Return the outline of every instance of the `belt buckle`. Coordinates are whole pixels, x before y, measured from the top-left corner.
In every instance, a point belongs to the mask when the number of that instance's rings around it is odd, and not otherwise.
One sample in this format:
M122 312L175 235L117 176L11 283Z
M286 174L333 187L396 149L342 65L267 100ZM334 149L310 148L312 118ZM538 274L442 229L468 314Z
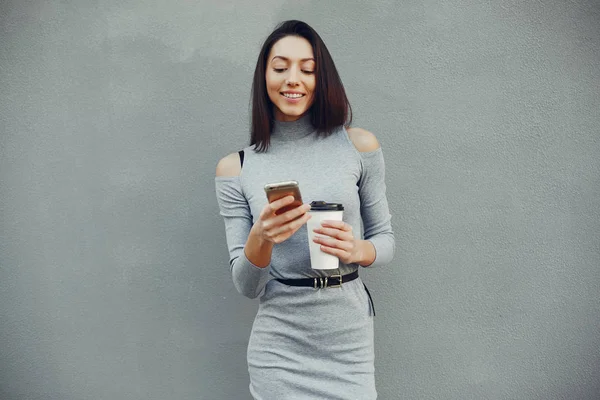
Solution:
M340 272L339 274L333 275L332 275L328 278L338 278L339 284L335 285L329 285L326 287L333 288L338 288L342 286L342 276ZM326 279L327 281L327 278Z
M341 271L337 270L340 272L337 274L325 277L315 277L314 279L314 283L313 285L314 289L333 288L338 288L342 286L342 276ZM338 280L339 284L334 285L330 285L329 282L329 278L338 278Z

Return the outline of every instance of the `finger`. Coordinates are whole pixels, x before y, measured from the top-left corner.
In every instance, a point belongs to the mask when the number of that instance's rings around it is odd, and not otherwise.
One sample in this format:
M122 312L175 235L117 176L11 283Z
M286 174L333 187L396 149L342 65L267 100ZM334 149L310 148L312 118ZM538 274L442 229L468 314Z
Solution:
M316 243L331 248L335 248L344 251L348 251L348 252L352 250L353 246L352 242L335 239L330 237L321 236L317 236L312 240Z
M273 229L276 236L284 235L291 236L310 218L310 214L305 214L293 220L279 225L278 227ZM282 215L276 218L281 220Z
M325 220L320 222L323 227L329 227L334 228L348 232L352 232L352 225L348 224L343 221L329 220Z
M308 213L292 221L277 228L277 232L276 237L285 240L291 236L312 217Z
M308 210L310 210L311 206L307 204L303 204L277 216L278 220L282 223L292 221L306 214Z
M278 237L282 235L286 236L285 240L294 233L311 218L310 214L306 213L307 209L309 209L310 205L298 206L293 210L277 216L271 214L266 218L264 220L263 225L263 229L267 230L269 235L273 237Z
M301 227L311 218L311 214L306 213L301 216L290 222L289 225L291 225L291 231L295 233Z
M259 216L259 219L264 220L268 218L273 215L274 211L272 208L271 204L266 204L263 208Z
M339 249L327 246L321 245L323 246L320 246L321 251L335 256L339 258L340 259L345 259L348 254L346 251Z
M345 241L353 239L353 235L346 231L345 231L335 228L315 228L314 232L319 234L329 236L341 240Z
M278 209L292 203L293 202L293 196L287 196L277 200L266 204L263 208L260 214L260 218L265 219L273 215ZM291 197L292 200L288 199Z
M268 204L268 205L272 212L274 212L294 202L295 198L291 194L280 199L274 201Z

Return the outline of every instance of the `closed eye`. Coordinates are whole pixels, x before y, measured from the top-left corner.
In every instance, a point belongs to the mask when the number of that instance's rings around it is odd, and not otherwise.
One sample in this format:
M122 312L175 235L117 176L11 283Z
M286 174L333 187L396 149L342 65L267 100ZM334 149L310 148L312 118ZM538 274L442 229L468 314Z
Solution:
M273 71L277 73L282 73L288 68L274 68ZM314 71L304 70L302 70L303 73L308 74L314 74Z

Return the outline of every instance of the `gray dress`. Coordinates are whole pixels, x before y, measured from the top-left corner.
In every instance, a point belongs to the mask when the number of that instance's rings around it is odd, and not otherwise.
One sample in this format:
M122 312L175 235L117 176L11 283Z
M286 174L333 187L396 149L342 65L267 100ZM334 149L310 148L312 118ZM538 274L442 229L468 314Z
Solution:
M276 122L271 137L271 147L267 153L255 153L251 147L246 148L243 167L239 177L217 177L215 183L220 212L224 220L233 282L238 291L249 298L260 296L259 308L251 331L247 355L251 394L258 400L316 399L367 400L376 398L374 371L373 310L370 299L360 278L344 284L339 288L292 287L274 280L327 276L338 272L311 270L306 225L286 241L274 247L270 265L265 268L257 268L245 257L244 246L251 228L267 201L263 186L268 183L287 180L298 180L304 203L319 200L344 204L344 221L352 225L355 236L372 242L376 250L376 259L369 268L387 264L393 257L395 248L384 178L384 161L381 148L367 153L358 152L342 126L328 137L319 137L310 123L308 115L295 122ZM359 269L357 264L339 264L341 273L346 274Z

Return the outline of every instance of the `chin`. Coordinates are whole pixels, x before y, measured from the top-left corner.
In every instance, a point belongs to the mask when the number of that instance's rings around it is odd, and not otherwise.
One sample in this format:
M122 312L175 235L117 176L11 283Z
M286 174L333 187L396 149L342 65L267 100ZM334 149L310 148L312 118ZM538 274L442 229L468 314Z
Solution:
M304 109L279 109L279 113L282 118L283 119L294 118L298 118L305 114L307 110L307 109L302 108Z
M298 117L304 114L305 110L293 110L295 111L286 112L285 115L290 116Z

